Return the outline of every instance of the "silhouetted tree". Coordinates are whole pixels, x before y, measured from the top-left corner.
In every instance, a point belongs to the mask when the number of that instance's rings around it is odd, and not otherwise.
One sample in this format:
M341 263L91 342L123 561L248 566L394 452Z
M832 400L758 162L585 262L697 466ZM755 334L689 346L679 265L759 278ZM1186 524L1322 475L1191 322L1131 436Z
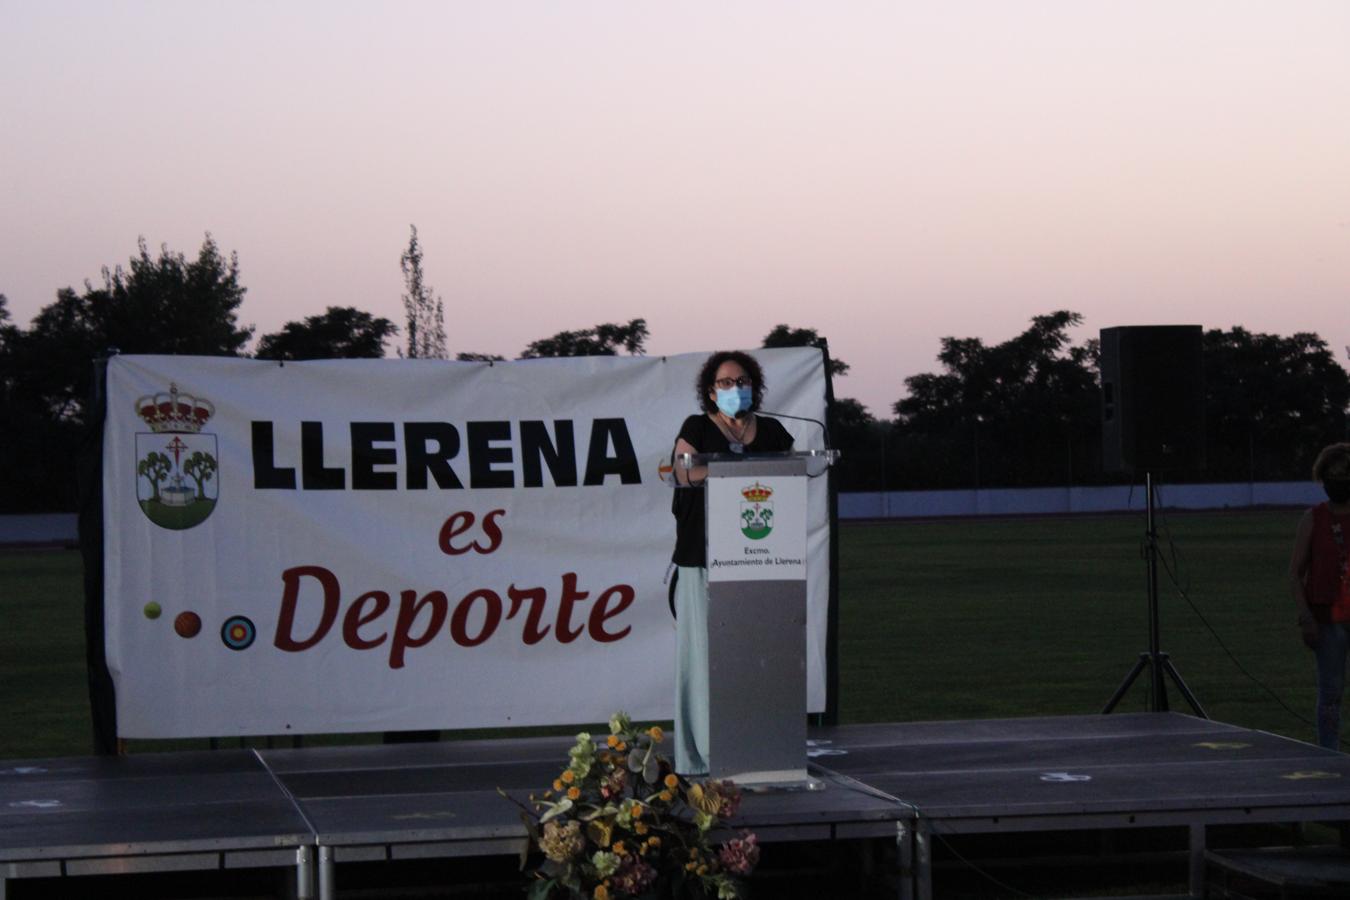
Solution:
M1297 333L1288 337L1250 332L1238 326L1226 331L1211 329L1204 334L1205 400L1208 468L1212 477L1233 480L1307 477L1313 457L1324 444L1347 439L1350 376L1336 361L1326 342L1314 333Z
M385 355L385 341L399 330L390 320L350 307L330 307L322 314L307 317L301 322L289 322L278 332L260 337L256 354L258 358L281 360L380 358Z
M632 355L643 355L649 333L645 319L636 318L625 324L602 324L586 330L560 332L551 337L535 341L528 345L521 355L522 359L549 357L614 356L622 348Z
M896 460L905 482L942 487L1063 483L1100 470L1100 401L1097 372L1097 342L1072 347L1066 329L1081 323L1082 317L1075 312L1062 311L1034 317L1030 328L1008 341L988 347L978 338L943 337L938 358L945 371L907 377L908 396L894 404L899 440Z
M18 512L24 508L12 489L16 471L25 463L23 421L18 409L15 393L18 371L15 359L20 332L10 321L7 298L0 293L0 432L6 436L0 443L0 512Z
M405 281L406 292L402 297L407 319L407 357L446 359L447 355L443 307L442 301L425 282L422 266L423 256L416 228L413 224L408 248L401 257L401 266Z
M193 262L162 245L158 258L152 260L143 238L138 241L139 254L131 258L128 268L103 269L104 286L99 290L87 286L77 311L96 339L123 352L195 355L238 355L252 335L253 327L239 328L235 317L247 290L239 284L237 253L224 258L209 232Z
M6 299L0 296L0 436L0 513L16 513L75 508L74 479L69 476L73 447L79 436L79 428L67 420L54 419L46 410L38 385L51 377L52 373L40 368L23 331L11 322Z
M878 421L861 402L851 397L835 398L827 413L830 444L841 451L841 457L834 470L839 489L848 491L881 490L887 487L884 469L885 455L889 434L893 427L892 423Z
M493 354L487 354L472 352L461 352L456 355L456 360L460 361L477 362L493 362L504 361L505 357Z
M95 287L87 281L82 295L67 287L58 291L56 301L40 310L27 331L17 340L26 389L54 419L81 419L90 384L93 360L109 352L237 356L252 335L252 327L240 328L235 316L247 290L239 283L237 255L225 259L208 233L194 261L162 245L158 258L151 258L143 238L138 243L139 253L130 260L128 268L103 269L103 286Z
M8 300L4 294L0 294L0 403L7 404L11 379L14 375L10 361L10 355L13 349L17 344L21 336L18 328L11 323L11 317L8 307ZM0 405L0 409L6 408Z
M785 324L777 324L764 339L761 345L765 348L808 347L827 348L827 340L819 335L816 329L808 328L793 328ZM831 376L844 376L849 370L849 365L843 361L830 356L829 361L829 372Z
M250 338L252 329L238 327L236 316L246 290L239 284L237 256L224 257L208 233L194 261L162 246L158 257L152 257L143 238L126 268L103 269L103 285L96 287L87 281L82 294L68 287L58 291L54 302L42 308L26 330L6 323L0 330L0 392L4 399L3 420L5 437L0 446L0 507L9 512L74 509L74 455L81 433L95 360L109 352L208 355L237 355Z
M853 398L836 396L827 411L828 438L832 447L841 451L841 458L835 470L836 482L842 490L876 490L882 487L882 453L884 446L882 432L890 426L879 424L862 403ZM847 363L830 355L826 338L813 328L795 328L786 324L778 324L762 339L763 348L812 347L823 350L826 355L828 371L832 379L846 375L850 368Z

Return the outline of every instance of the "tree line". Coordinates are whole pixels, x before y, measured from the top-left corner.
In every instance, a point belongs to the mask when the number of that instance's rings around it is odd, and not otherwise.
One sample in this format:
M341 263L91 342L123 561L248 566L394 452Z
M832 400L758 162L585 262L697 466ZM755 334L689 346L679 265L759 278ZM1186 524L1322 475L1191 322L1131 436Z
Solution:
M905 378L906 396L892 405L893 419L880 423L856 411L838 425L835 440L853 460L841 466L842 490L895 490L1082 485L1138 482L1143 475L1104 471L1102 463L1102 403L1099 371L1100 348L1095 338L1075 345L1067 332L1084 321L1078 312L1058 311L1033 317L1027 330L999 344L987 344L978 338L943 337L937 358L942 370ZM1205 330L1202 340L1205 467L1157 473L1168 482L1230 482L1307 479L1316 452L1328 443L1350 439L1350 377L1322 338L1309 332L1285 336L1256 333L1238 327Z
M937 359L942 369L905 378L906 396L895 403L888 418L878 420L856 399L836 397L827 415L831 442L844 453L836 475L842 490L890 490L1109 483L1123 476L1102 471L1097 341L1074 345L1067 331L1083 321L1074 311L1035 316L1024 333L992 346L977 338L943 337ZM224 255L208 233L194 260L163 247L153 256L142 239L126 267L104 268L100 286L86 281L83 293L66 287L24 329L12 321L5 296L0 294L0 507L2 513L73 510L77 501L75 454L87 435L85 425L94 361L110 353L246 356L255 329L237 321L245 294L236 254ZM1205 471L1168 473L1173 480L1255 480L1301 478L1320 445L1347 437L1350 378L1320 336L1303 333L1285 337L1233 329L1204 333L1207 464ZM401 330L394 322L352 307L331 307L259 337L252 356L280 360L383 357ZM406 319L396 354L410 358L448 358L442 300L426 281L416 227L401 261ZM518 358L643 354L650 334L644 318L604 324L530 341ZM761 339L762 347L818 346L826 351L832 380L847 376L849 364L828 356L827 340L814 329L778 324ZM498 361L502 356L463 350L457 360Z

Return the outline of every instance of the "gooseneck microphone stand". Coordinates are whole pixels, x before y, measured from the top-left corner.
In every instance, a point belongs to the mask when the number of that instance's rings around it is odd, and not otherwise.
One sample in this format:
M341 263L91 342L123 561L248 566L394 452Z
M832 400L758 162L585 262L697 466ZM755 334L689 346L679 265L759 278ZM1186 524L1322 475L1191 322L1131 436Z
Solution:
M1168 654L1160 651L1160 635L1158 593L1158 552L1154 510L1154 488L1151 472L1145 472L1146 493L1146 522L1145 549L1148 583L1149 650L1139 654L1139 659L1103 709L1102 714L1110 714L1144 670L1149 669L1150 698L1149 707L1150 712L1167 712L1169 708L1164 675L1170 677L1193 711L1201 718L1209 718L1172 663Z

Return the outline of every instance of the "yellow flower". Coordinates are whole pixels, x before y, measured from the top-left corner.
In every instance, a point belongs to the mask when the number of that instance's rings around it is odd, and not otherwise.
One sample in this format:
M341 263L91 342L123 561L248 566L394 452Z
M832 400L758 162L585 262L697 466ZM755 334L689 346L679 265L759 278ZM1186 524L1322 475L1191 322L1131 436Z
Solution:
M715 815L719 812L721 805L721 796L716 790L706 789L701 785L695 784L690 786L687 792L687 799L690 805L696 810L711 815Z
M657 847L661 846L661 841L658 835L653 835L647 838L647 844L653 847Z
M561 773L561 780L566 783L570 784L574 782L575 778L575 774L569 769Z
M665 776L664 783L666 787L673 790L678 786L678 777L672 773Z
M626 750L626 742L620 741L615 745L615 749L621 752Z
M609 900L609 893L608 888L603 884L601 884L596 886L593 892L593 896L594 900Z
M607 739L607 745L612 748L616 748L619 743L619 739L616 735L610 734Z
M539 839L539 846L547 858L556 862L566 862L581 853L585 845L585 838L580 832L580 824L576 821L560 824L556 819L544 824L543 832Z
M605 819L596 819L587 824L587 834L594 843L603 848L609 848L612 839L613 823Z
M673 800L673 796L668 790L663 790L658 794L658 798L665 803L669 803Z
M553 789L560 792L563 788L563 782L556 778L553 782Z
M705 798L702 785L696 783L689 785L685 793L685 801L690 806L697 810Z
M634 819L639 819L642 814L643 808L640 803L635 801L630 804L629 811L630 816Z
M640 821L635 824L634 830L639 835L646 835L649 830L648 826Z
M567 791L567 798L576 801L581 796L581 792L578 787L572 786Z
M611 849L614 853L621 856L627 854L627 849L625 846L623 841L615 841Z
M648 732L651 738L654 742L659 743L663 741L664 735L662 729L658 726L652 726Z

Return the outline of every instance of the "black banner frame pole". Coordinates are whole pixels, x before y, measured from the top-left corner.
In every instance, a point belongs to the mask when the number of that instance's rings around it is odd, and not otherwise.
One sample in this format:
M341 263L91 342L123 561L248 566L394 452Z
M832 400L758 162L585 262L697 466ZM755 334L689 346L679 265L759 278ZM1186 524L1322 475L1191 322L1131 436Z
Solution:
M829 568L826 643L826 703L824 712L813 717L815 725L836 726L839 720L839 659L838 644L839 622L839 548L838 481L835 476L834 467L830 466L826 471L828 499L829 541L828 555ZM826 427L824 436L826 448L831 449L828 425L833 413L835 400L831 370L831 361L827 342L822 339L820 347L825 371Z
M107 413L106 383L108 359L117 352L111 350L108 355L92 360L93 374L86 412L85 431L80 442L76 469L79 501L78 525L79 545L83 563L84 607L86 650L86 670L90 702L93 748L96 755L117 755L121 749L118 739L114 684L107 666L104 607L104 570L103 467L104 429Z

